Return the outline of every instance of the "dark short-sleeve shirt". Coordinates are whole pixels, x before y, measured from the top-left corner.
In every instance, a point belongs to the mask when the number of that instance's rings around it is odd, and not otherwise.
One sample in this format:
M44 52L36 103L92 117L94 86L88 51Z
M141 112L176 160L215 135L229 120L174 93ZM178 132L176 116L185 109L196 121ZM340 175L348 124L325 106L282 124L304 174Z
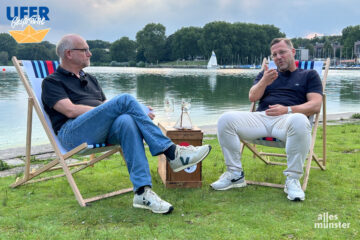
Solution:
M269 105L273 105L278 104L285 106L290 106L299 105L307 102L307 97L305 96L309 93L316 93L323 94L322 84L318 73L314 70L297 69L292 72L288 71L284 72L278 72L278 77L273 83L266 87L265 91L259 102L258 106L257 111L264 111L268 109ZM259 73L254 82L254 85L258 83L262 77L264 72L263 71Z
M61 127L69 118L53 108L58 101L64 99L69 98L72 103L86 105L95 107L101 104L106 98L96 78L93 76L82 71L80 71L80 79L74 74L66 70L59 66L55 72L44 79L42 83L42 101L46 112L49 116L55 133L59 131Z

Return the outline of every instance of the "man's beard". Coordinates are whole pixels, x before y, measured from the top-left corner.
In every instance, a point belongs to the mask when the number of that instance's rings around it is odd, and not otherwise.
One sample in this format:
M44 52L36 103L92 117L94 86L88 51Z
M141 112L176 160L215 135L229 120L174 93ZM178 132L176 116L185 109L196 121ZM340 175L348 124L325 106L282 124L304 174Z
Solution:
M88 61L83 64L83 68L88 67L89 67L91 62L89 61Z

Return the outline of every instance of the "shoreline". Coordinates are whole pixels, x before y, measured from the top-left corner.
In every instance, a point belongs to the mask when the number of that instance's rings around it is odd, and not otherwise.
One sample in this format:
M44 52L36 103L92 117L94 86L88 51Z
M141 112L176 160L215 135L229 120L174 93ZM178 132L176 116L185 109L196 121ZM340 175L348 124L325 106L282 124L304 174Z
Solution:
M195 65L197 64L191 65L185 65L177 64L179 65L164 64L152 65L150 64L144 67L132 66L105 65L107 64L103 65L93 65L90 67L106 67L117 68L115 67L124 68L146 68L150 69L157 68L181 69L207 69L207 65ZM248 69L253 70L259 70L260 72L261 68L259 67L251 67L251 64L250 64L242 66L243 65L219 65L219 69L239 69L244 70ZM330 65L329 70L360 70L360 67L337 67L331 66ZM0 65L0 67L5 69L11 67L15 68L14 67L13 65Z
M327 119L328 125L332 125L337 124L335 125L360 121L360 119L352 119L351 117L355 112L348 112L344 113L328 114ZM25 146L21 147L2 149L0 149L0 160L3 160L19 158L25 156ZM50 144L34 144L31 151L32 155L49 154L53 152L52 148ZM217 135L216 128L216 124L211 124L209 125L201 125L197 126L204 132L204 135ZM322 122L322 115L320 115L320 122Z

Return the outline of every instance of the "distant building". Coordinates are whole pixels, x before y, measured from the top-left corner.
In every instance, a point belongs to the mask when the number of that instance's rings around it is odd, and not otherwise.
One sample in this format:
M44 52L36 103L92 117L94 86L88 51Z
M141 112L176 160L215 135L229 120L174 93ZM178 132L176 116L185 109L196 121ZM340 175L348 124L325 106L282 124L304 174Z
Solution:
M309 50L301 47L298 49L296 49L296 53L295 58L296 60L305 61L309 60Z
M324 44L325 43L316 43L314 47L314 58L323 58Z
M358 61L359 63L360 61L360 41L356 41L355 43L354 41L354 54Z
M337 58L338 55L340 58L341 52L343 47L338 42L334 42L332 43L331 44L331 45L333 49L333 59L331 59L331 64L334 65L338 65L340 63L340 59ZM337 56L337 52L339 48L339 53Z
M336 56L336 52L337 50L342 48L343 47L339 44L341 43L335 42L333 43L331 43L332 49L333 47L334 55L335 56Z

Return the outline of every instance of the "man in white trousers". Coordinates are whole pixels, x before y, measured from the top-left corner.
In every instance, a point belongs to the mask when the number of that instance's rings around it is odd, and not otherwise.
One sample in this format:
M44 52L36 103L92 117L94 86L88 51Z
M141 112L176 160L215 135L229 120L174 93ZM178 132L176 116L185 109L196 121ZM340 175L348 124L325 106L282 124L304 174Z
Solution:
M322 100L322 86L320 78L315 70L309 70L297 69L295 61L295 50L290 40L285 38L274 38L270 44L271 56L278 69L270 69L266 66L264 71L260 72L255 80L253 85L249 92L249 99L252 103L259 100L259 105L256 112L228 112L222 115L218 121L218 138L224 155L227 171L221 175L217 181L211 184L211 187L216 190L224 190L246 186L243 168L242 169L241 158L240 139L249 141L265 137L273 137L286 142L287 168L284 172L286 179L284 192L288 194L287 198L290 200L305 200L305 195L300 185L299 179L302 177L304 161L309 150L311 138L311 125L307 116L320 112Z

